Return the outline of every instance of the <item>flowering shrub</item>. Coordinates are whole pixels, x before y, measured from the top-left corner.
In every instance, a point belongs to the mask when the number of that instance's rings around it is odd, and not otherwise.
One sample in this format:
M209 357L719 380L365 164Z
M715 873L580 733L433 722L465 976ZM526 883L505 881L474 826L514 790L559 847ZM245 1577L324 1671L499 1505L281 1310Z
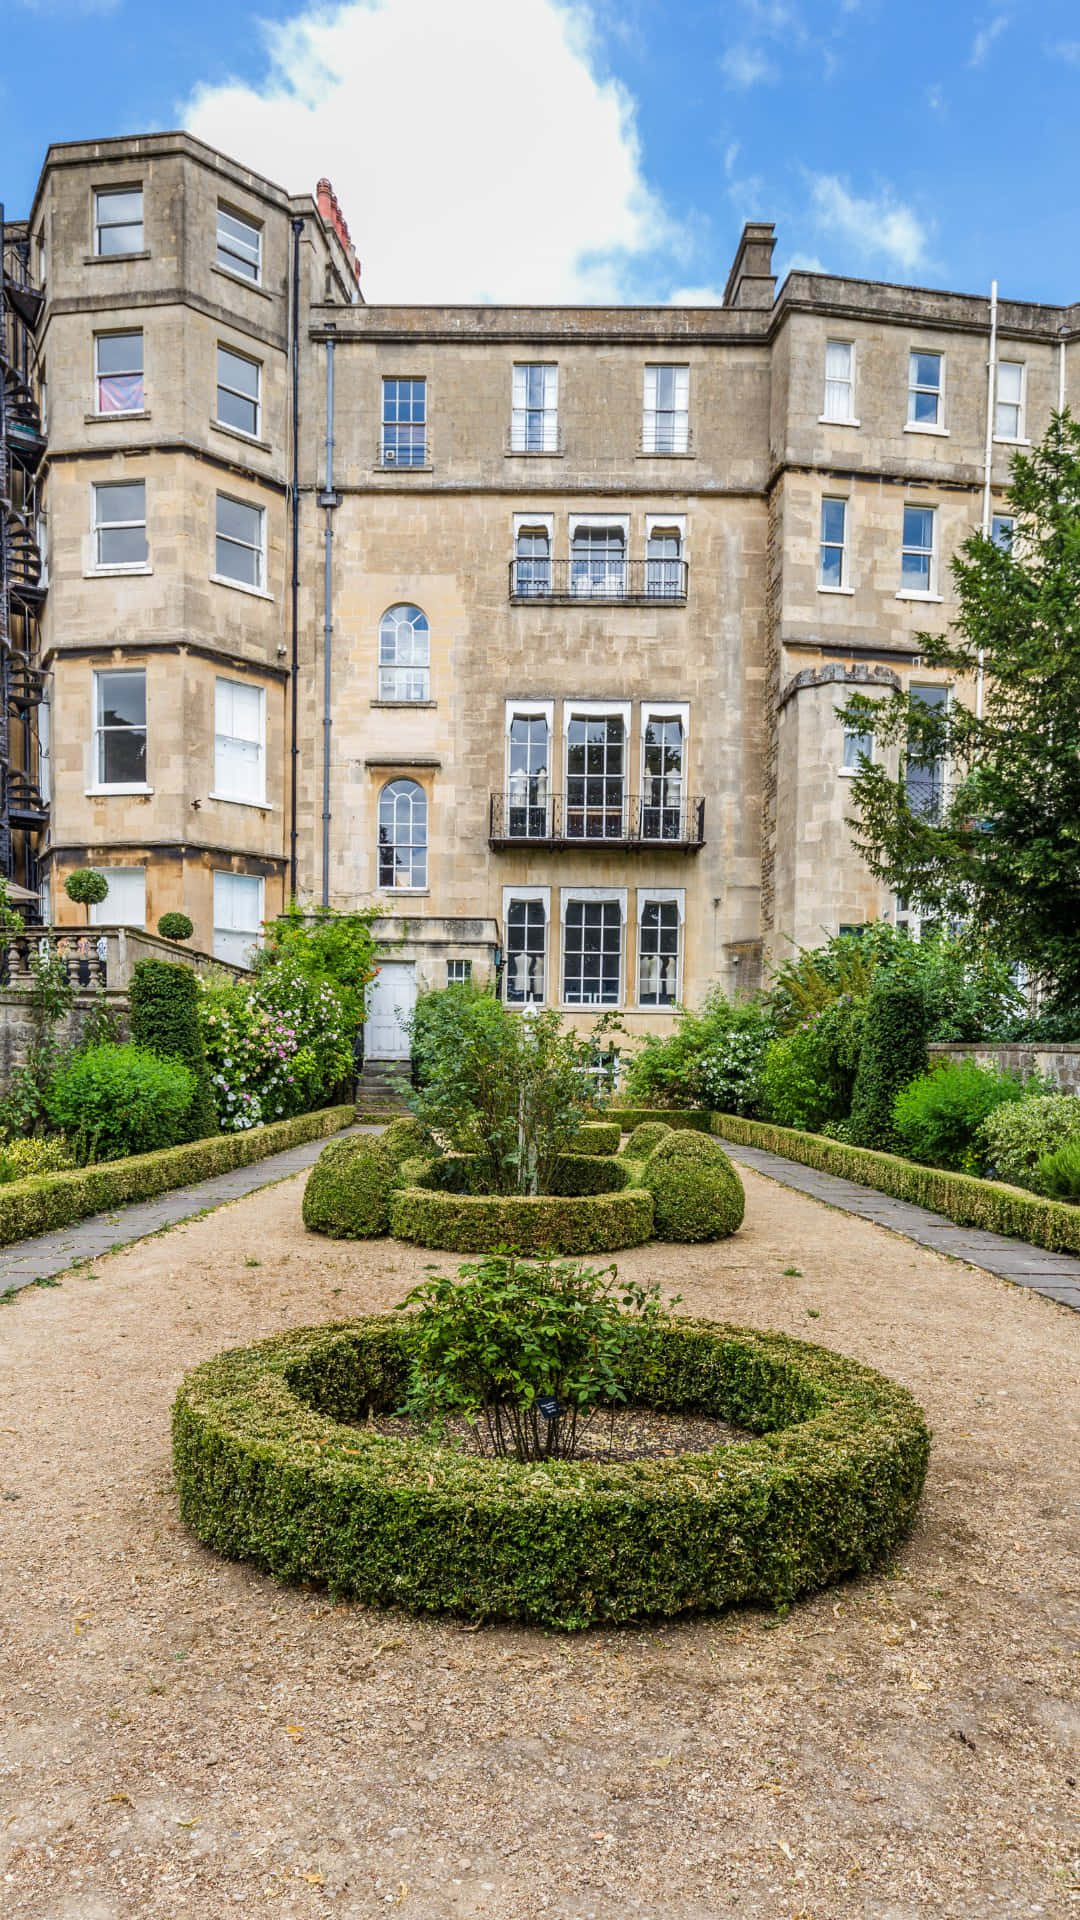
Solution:
M216 1109L222 1130L235 1131L286 1118L317 1106L353 1071L352 1030L339 996L327 980L312 980L286 959L245 981L209 975L201 980L200 1019Z

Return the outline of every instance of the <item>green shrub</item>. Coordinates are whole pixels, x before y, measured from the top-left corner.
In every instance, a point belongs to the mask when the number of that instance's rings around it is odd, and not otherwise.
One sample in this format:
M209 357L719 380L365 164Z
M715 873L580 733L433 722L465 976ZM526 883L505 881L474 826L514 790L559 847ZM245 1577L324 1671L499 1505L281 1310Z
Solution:
M91 1215L150 1198L174 1188L201 1181L337 1131L352 1121L352 1107L337 1107L299 1116L284 1122L96 1166L26 1178L0 1188L0 1246L71 1225Z
M632 1132L639 1126L648 1122L661 1123L674 1130L695 1130L708 1134L711 1126L711 1111L707 1109L678 1109L633 1107L612 1103L604 1108L604 1118L619 1123L621 1131Z
M658 1143L645 1165L641 1180L653 1197L655 1237L684 1243L729 1237L742 1223L745 1201L741 1180L730 1160L714 1140L684 1131Z
M672 1130L668 1125L657 1121L646 1121L635 1127L629 1135L620 1150L620 1157L628 1157L636 1161L642 1161L648 1158L654 1149Z
M87 908L87 918L89 922L89 906L101 904L108 895L108 883L103 873L90 869L75 869L67 876L64 883L64 890L68 898L77 904L84 904Z
M1071 1141L1080 1137L1080 1098L1074 1095L1046 1094L997 1107L982 1124L980 1139L986 1165L993 1178L1038 1190L1038 1164L1043 1155L1051 1155Z
M1037 1179L1041 1191L1053 1197L1068 1201L1080 1201L1080 1139L1074 1138L1053 1152L1041 1155L1037 1165Z
M940 1064L897 1093L893 1107L893 1126L899 1149L920 1162L971 1173L981 1173L984 1161L979 1139L981 1125L994 1110L1004 1104L1020 1102L1024 1097L1024 1085L1018 1076L977 1065L972 1059Z
M189 916L179 911L169 911L158 918L157 931L161 938L177 943L189 940L194 933L194 925Z
M380 1135L378 1144L383 1157L388 1161L395 1171L399 1171L404 1162L417 1156L423 1156L431 1153L431 1136L411 1117L401 1117L392 1121Z
M850 1116L851 1134L856 1143L868 1148L890 1149L894 1146L893 1103L898 1092L927 1071L925 1002L921 988L887 971L877 976L868 1001L863 1041L854 1087Z
M113 1159L172 1146L182 1137L196 1082L189 1069L176 1060L165 1059L134 1045L97 1047L75 1056L57 1070L43 1093L44 1110L52 1130L66 1134L78 1164Z
M549 1184L551 1195L569 1197L621 1191L630 1183L625 1162L620 1157L574 1152L560 1155L555 1164Z
M734 1116L716 1115L713 1122L718 1134L734 1142L759 1147L797 1162L908 1201L951 1219L956 1225L994 1231L1054 1251L1080 1252L1080 1208L976 1177L923 1166L900 1157L840 1143L825 1137Z
M382 1152L380 1143L370 1137L356 1136L330 1143L321 1154L306 1182L302 1205L302 1217L306 1228L334 1238L353 1239L377 1237L386 1234L389 1225L388 1202L395 1170L392 1161Z
M575 1155L609 1156L619 1152L621 1130L617 1121L591 1121L585 1123L573 1138L570 1150Z
M626 1078L627 1098L639 1102L657 1101L675 1106L708 1104L732 1111L752 1110L756 1102L758 1075L764 1051L775 1030L769 1010L757 1002L731 1002L718 987L711 988L700 1011L678 1010L675 1032L662 1037L649 1036L631 1061Z
M828 1101L818 1074L817 1056L812 1034L808 1029L798 1029L771 1041L765 1054L760 1077L760 1108L767 1117L785 1125L815 1128L828 1117Z
M31 1177L72 1167L75 1162L64 1138L56 1136L49 1138L30 1138L11 1140L0 1146L0 1184L5 1185Z
M528 1621L562 1630L741 1604L780 1607L845 1576L865 1573L895 1550L913 1521L931 1444L924 1416L912 1396L886 1377L835 1353L780 1335L674 1318L628 1342L620 1373L624 1390L636 1404L716 1416L750 1431L755 1439L705 1452L621 1463L493 1460L440 1444L436 1436L389 1438L365 1425L369 1413L399 1408L412 1363L411 1317L390 1315L342 1326L301 1329L203 1363L182 1382L173 1410L173 1458L182 1520L208 1548L289 1582L314 1582L369 1606Z
M199 1016L200 994L198 977L190 967L150 958L135 963L130 993L130 1023L132 1043L162 1057L177 1059L192 1072L195 1089L181 1137L188 1140L207 1138L219 1130Z
M389 1199L390 1230L396 1237L419 1245L473 1254L509 1250L528 1255L547 1253L580 1254L611 1251L644 1243L652 1237L653 1207L651 1196L640 1188L575 1198L446 1193L424 1188L399 1188Z

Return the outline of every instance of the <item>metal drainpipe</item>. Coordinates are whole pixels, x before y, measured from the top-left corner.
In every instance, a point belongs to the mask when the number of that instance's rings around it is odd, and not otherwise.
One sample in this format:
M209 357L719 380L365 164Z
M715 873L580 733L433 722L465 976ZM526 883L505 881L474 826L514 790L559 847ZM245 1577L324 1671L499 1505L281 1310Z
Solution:
M322 811L322 882L321 901L324 908L330 905L331 733L332 713L333 572L332 567L333 513L340 504L340 496L333 489L334 422L334 340L326 340L326 451L324 488L318 499L325 512L324 530L323 727Z
M989 537L991 526L991 488L994 426L995 420L998 283L994 279L991 284L989 346L982 524L982 535ZM976 688L976 717L982 719L984 707L984 653L979 649Z
M1064 412L1066 399L1066 344L1067 330L1063 327L1059 331L1058 399L1058 413Z
M291 498L291 651L290 686L290 898L295 899L298 887L298 782L299 760L298 716L299 644L299 526L300 504L299 468L299 424L300 244L305 222L300 216L291 221L293 241L292 273L291 407L292 454L290 492Z

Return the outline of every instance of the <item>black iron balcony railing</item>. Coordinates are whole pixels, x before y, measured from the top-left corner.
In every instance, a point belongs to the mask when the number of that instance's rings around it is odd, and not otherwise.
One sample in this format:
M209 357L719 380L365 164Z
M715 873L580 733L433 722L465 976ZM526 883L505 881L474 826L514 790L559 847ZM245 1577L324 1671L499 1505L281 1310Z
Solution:
M532 844L547 847L590 845L695 852L704 844L704 799L669 796L666 805L661 796L619 795L608 781L605 795L589 793L590 782L583 783L587 791L530 800L512 793L498 792L490 794L489 843L493 848L510 849Z
M684 561L669 559L626 560L593 558L549 559L535 556L513 560L510 564L510 600L517 602L539 602L548 604L605 603L653 605L686 603L689 565Z

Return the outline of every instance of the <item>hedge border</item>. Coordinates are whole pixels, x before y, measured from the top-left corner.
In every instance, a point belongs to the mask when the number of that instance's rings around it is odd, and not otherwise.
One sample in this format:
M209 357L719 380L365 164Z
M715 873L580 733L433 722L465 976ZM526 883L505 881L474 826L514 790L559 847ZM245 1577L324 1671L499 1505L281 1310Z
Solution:
M352 1123L352 1105L327 1108L263 1126L188 1143L125 1159L26 1179L0 1186L0 1247L72 1224L89 1216L208 1178L338 1131Z
M621 1127L617 1121L606 1120L602 1121L588 1121L580 1129L568 1151L576 1155L599 1157L609 1157L617 1155L621 1136Z
M603 1118L613 1121L617 1120L623 1132L632 1132L640 1123L659 1121L676 1130L691 1129L707 1133L711 1131L712 1111L705 1109L670 1109L609 1106L603 1110Z
M720 1414L757 1437L700 1453L625 1463L529 1462L484 1459L440 1445L434 1434L400 1439L374 1434L363 1423L370 1408L400 1405L409 1361L409 1320L391 1315L295 1331L206 1361L184 1379L173 1408L173 1454L182 1519L207 1547L286 1581L315 1583L371 1606L528 1621L565 1630L741 1604L785 1607L800 1595L869 1569L894 1550L912 1522L924 1480L931 1439L922 1410L905 1388L851 1359L783 1335L676 1318L650 1334L631 1332L624 1380L636 1402Z
M574 1197L451 1194L420 1187L398 1188L390 1197L390 1233L399 1239L430 1248L465 1253L481 1253L507 1246L527 1255L551 1251L565 1255L613 1251L647 1243L653 1236L653 1205L651 1196L641 1188L628 1187L616 1192Z
M960 1226L987 1230L1049 1250L1080 1254L1080 1206L1037 1196L1025 1190L972 1176L924 1166L895 1155L854 1146L823 1136L725 1114L713 1115L713 1132L735 1143L757 1147L942 1214Z

